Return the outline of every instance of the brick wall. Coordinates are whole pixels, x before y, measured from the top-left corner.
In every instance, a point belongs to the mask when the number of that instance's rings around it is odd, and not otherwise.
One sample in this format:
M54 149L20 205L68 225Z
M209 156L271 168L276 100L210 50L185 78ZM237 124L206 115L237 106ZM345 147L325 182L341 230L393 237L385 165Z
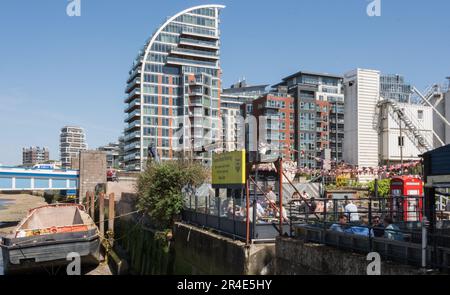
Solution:
M97 185L107 182L107 168L106 153L99 151L81 151L79 155L80 179L80 201L82 202L86 196L86 192L90 191L94 192Z

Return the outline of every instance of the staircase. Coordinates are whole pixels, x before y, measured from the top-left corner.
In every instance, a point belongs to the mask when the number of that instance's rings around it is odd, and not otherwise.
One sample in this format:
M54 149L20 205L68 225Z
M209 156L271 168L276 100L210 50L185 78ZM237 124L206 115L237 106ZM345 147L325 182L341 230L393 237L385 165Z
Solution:
M380 101L378 106L381 107L385 105L390 105L393 113L397 114L399 119L404 123L406 128L414 138L413 142L417 143L416 146L422 153L429 151L433 149L432 145L429 144L425 138L420 132L418 128L398 105L394 100L385 99Z

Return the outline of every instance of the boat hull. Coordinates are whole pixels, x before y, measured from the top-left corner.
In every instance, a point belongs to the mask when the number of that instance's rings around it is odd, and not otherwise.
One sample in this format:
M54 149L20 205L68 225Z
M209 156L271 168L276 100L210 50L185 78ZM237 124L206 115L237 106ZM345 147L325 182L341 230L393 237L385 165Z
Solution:
M96 229L92 229L87 231L81 232L62 233L32 237L16 238L3 238L1 246L3 255L5 275L25 270L28 271L35 268L40 268L44 266L67 265L73 261L72 259L67 259L69 254L76 253L80 256L82 265L97 265L100 260L100 239Z

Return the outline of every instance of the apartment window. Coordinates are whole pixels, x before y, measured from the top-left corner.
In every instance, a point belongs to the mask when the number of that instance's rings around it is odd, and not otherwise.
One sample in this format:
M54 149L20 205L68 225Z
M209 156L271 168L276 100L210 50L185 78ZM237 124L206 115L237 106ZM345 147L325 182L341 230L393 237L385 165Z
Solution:
M398 143L399 147L404 147L404 137L402 136L401 138L399 135L398 139Z
M419 120L423 120L424 114L423 110L418 110L418 118Z

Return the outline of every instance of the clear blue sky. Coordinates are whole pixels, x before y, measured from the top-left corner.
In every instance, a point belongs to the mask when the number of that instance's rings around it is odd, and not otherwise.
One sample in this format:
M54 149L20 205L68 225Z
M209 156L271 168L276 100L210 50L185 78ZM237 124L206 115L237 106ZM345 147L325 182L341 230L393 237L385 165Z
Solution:
M67 0L0 0L0 164L21 164L21 147L35 145L50 147L52 159L58 159L59 128L68 124L80 125L86 128L88 143L91 148L116 140L123 130L124 89L128 71L133 59L146 40L165 18L193 5L209 3L225 4L227 8L221 14L223 83L227 86L244 75L250 83L275 83L285 76L299 70L321 71L340 74L357 67L375 68L387 73L402 74L419 89L450 76L450 22L448 16L450 0L413 1L405 0L382 0L382 16L369 19L366 13L367 0L287 0L267 1L235 0L231 1L145 0L82 0L82 16L70 18L66 14Z

